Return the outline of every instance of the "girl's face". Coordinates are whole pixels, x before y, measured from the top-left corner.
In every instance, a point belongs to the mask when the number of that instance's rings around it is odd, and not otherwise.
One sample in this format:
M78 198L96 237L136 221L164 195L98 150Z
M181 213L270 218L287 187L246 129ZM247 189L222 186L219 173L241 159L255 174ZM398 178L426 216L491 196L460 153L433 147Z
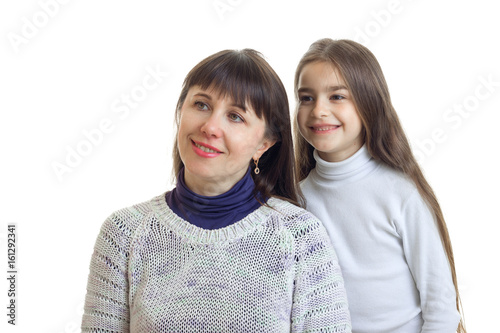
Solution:
M250 160L260 158L264 152L272 146L274 142L265 138L266 125L264 119L259 119L253 109L248 105L236 105L230 97L221 98L217 92L210 89L204 91L198 86L193 86L189 90L181 109L178 137L178 147L181 159L185 167L184 175L186 185L196 193L207 196L213 196L227 192L232 187L244 176L248 169Z
M343 79L338 72L331 64L324 62L314 62L306 65L301 71L298 82L298 96L299 100L297 117L300 133L313 147L317 149L320 157L328 162L336 162L344 160L353 155L363 145L362 130L362 123L351 96Z

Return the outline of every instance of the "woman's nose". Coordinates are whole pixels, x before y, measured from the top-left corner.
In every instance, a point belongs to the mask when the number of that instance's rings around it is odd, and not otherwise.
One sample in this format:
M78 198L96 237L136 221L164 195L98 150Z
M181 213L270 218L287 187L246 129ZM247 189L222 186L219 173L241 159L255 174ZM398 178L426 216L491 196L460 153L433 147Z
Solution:
M201 130L207 137L217 137L215 138L221 137L223 132L222 129L222 120L220 115L215 112L213 112L206 120L202 125Z

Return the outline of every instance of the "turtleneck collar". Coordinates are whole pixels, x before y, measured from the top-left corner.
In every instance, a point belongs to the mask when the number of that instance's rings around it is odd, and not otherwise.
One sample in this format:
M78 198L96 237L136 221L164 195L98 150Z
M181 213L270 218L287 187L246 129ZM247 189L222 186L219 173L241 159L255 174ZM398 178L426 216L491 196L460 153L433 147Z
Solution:
M345 160L338 162L328 162L322 159L315 149L313 155L316 162L315 172L318 177L328 180L342 181L343 180L353 180L363 176L374 169L378 165L368 152L366 145L363 145L355 154Z
M169 207L179 216L185 220L201 228L211 230L225 227L244 218L250 213L262 205L254 197L253 192L255 185L249 169L244 177L239 181L227 192L217 196L206 196L200 195L190 190L186 185L184 179L184 168L179 172L176 188L166 194L166 200Z

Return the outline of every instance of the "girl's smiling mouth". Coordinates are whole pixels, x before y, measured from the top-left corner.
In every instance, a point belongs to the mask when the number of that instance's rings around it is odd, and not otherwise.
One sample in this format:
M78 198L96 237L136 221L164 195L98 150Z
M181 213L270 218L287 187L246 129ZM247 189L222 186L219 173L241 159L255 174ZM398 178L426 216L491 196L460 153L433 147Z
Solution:
M328 133L336 130L342 126L340 125L330 125L324 124L326 125L315 125L308 127L315 133Z

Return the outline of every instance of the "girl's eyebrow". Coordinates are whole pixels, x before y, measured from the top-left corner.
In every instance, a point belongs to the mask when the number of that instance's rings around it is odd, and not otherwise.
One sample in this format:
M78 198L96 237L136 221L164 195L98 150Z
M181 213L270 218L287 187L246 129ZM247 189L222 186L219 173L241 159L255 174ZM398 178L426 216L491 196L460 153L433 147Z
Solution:
M327 89L327 91L347 90L348 90L346 86L342 85L337 85L335 86L329 86ZM298 93L304 92L309 93L313 92L314 90L310 88L306 87L302 87L298 89Z
M342 85L338 85L334 86L330 86L328 87L328 91L346 90L348 90L346 86Z
M298 93L306 92L304 93L309 93L313 92L313 89L306 87L302 87L297 90Z

